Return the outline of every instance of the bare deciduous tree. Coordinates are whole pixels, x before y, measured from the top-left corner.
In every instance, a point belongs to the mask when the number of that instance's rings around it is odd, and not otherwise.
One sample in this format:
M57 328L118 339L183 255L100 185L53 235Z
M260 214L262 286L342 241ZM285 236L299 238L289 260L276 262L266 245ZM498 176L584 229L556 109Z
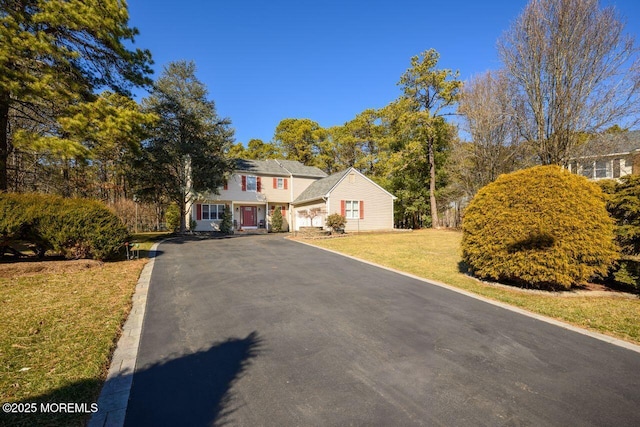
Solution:
M595 133L615 123L632 126L639 115L640 63L633 38L624 34L624 24L613 8L600 8L597 0L531 0L522 14L498 42L499 52L506 69L524 100L525 115L519 119L520 130L525 139L535 144L537 153L543 164L565 164L570 151L580 141L580 133Z
M473 194L480 188L496 179L500 174L510 172L524 165L524 151L517 125L517 118L520 105L517 97L506 73L502 70L495 72L488 72L472 79L464 85L458 112L463 116L465 129L471 138L471 142L467 144L458 144L456 147L464 152L467 165L462 171L468 176L462 180L473 184L469 189Z

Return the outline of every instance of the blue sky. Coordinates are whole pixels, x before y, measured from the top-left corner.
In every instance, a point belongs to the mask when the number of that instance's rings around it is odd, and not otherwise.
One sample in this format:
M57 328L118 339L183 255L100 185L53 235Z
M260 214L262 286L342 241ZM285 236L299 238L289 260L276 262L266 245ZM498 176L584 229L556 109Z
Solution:
M439 68L459 69L462 80L500 66L495 43L528 3L524 0L465 0L446 2L406 0L386 1L228 0L129 0L130 24L140 30L135 46L152 50L156 78L168 62L179 60L192 60L196 62L198 78L206 84L220 115L231 119L237 141L246 143L253 138L271 141L276 125L284 118L309 118L326 127L343 124L367 108L381 108L399 96L398 79L408 67L411 56L433 47L441 54ZM606 0L601 5L614 5L627 23L627 31L640 40L640 0Z

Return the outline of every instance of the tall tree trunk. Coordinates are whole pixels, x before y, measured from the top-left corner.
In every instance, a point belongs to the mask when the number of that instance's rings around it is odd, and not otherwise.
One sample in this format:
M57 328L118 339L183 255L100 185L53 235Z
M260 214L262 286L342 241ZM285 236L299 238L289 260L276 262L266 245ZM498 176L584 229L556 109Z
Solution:
M8 167L9 145L9 135L8 137L9 125L8 118L9 114L10 98L9 93L4 92L0 92L0 192L6 192L8 189Z
M440 223L438 219L438 207L436 204L436 157L433 151L433 141L429 141L429 203L431 206L431 228L440 228Z

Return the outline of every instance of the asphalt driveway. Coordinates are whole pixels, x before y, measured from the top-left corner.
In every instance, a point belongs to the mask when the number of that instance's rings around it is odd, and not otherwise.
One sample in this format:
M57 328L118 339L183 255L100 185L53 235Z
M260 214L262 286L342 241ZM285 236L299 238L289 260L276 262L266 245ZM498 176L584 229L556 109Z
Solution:
M640 354L432 285L275 236L256 236L216 240L169 241L160 245L152 276L140 346L126 420L128 426L188 425L301 426L383 425L388 426L421 425L473 426L518 425L640 426Z

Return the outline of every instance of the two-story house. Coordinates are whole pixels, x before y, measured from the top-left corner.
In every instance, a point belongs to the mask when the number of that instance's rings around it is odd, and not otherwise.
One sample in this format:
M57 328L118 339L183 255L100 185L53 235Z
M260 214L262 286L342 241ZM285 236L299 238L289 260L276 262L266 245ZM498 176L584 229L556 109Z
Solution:
M222 221L224 210L228 207L232 213L234 230L270 230L272 216L276 208L280 211L284 220L283 231L296 231L303 227L324 227L327 215L340 212L347 220L346 231L376 231L393 229L394 196L352 167L329 176L319 168L306 166L299 162L286 160L251 160L237 159L234 171L217 194L203 195L187 208L187 217L195 221L196 225L195 231L217 231Z
M301 162L285 160L250 160L238 159L235 169L218 195L211 194L196 201L188 208L187 217L196 221L195 231L210 231L217 230L222 220L222 215L227 205L233 213L233 225L235 230L269 229L271 216L276 208L281 211L284 221L283 229L288 232L293 221L290 205L296 198L314 182L328 175L317 167L304 166Z

